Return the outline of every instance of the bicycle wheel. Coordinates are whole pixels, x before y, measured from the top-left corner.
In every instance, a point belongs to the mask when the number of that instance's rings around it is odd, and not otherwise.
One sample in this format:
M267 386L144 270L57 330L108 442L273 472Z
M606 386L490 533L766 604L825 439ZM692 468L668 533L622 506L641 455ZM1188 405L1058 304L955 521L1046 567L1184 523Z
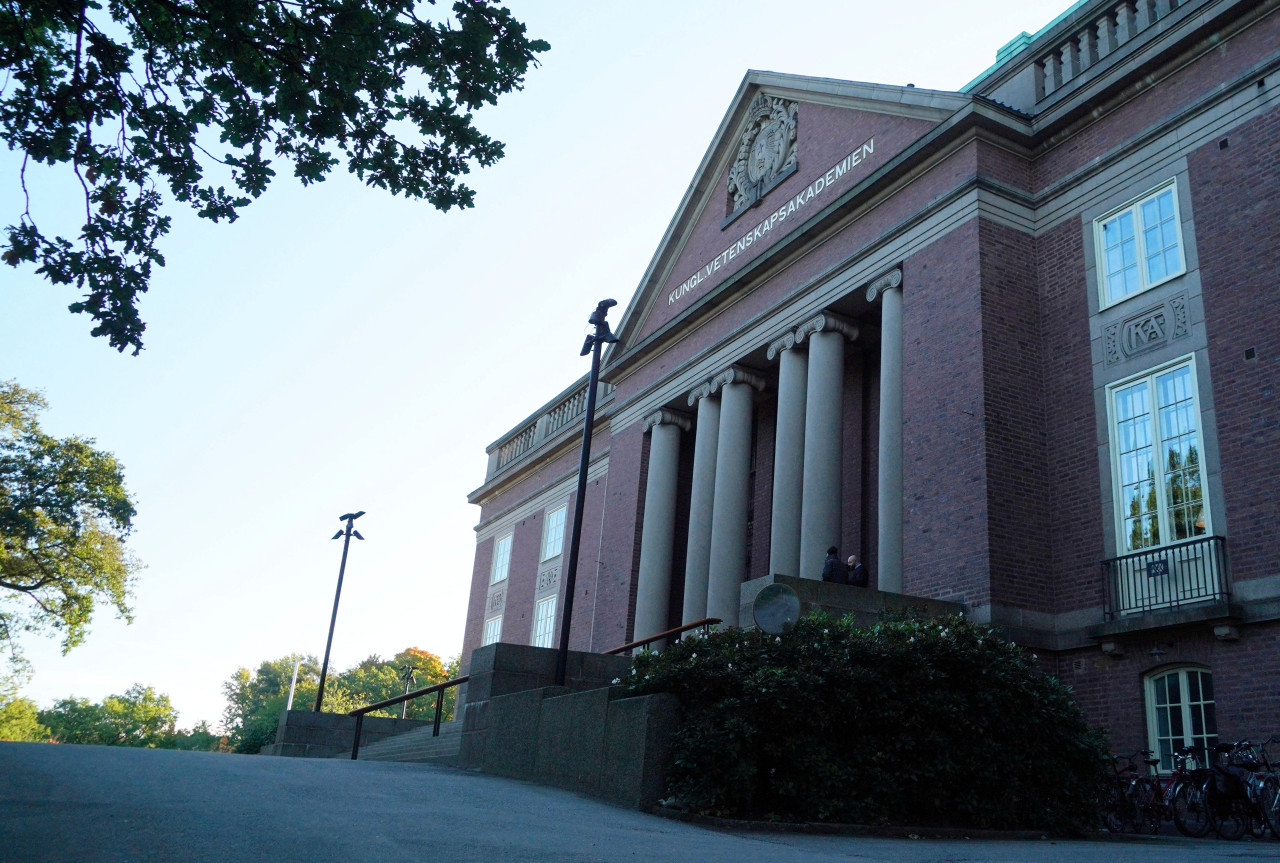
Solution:
M1153 835L1158 833L1161 821L1159 800L1160 790L1157 784L1152 780L1144 778L1137 781L1132 789L1133 821L1135 833Z
M1234 841L1242 838L1248 828L1248 818L1245 809L1246 804L1241 801L1223 801L1219 807L1210 807L1214 829L1220 838Z
M1114 833L1123 832L1128 822L1127 813L1129 802L1122 789L1113 784L1108 789L1103 805L1104 823L1108 831Z
M1183 782L1175 792L1172 804L1174 825L1179 832L1191 838L1203 838L1213 827L1206 801L1206 790L1204 782Z
M1272 775L1265 778L1262 788L1260 803L1263 818L1273 837L1280 839L1280 777Z

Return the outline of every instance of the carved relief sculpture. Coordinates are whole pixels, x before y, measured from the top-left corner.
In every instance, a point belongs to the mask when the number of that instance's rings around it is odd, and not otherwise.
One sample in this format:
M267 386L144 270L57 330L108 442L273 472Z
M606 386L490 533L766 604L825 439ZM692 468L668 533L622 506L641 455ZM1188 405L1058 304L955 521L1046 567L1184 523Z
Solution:
M729 171L727 187L732 213L736 213L752 205L779 180L797 169L796 138L798 103L761 94L751 104L735 161Z

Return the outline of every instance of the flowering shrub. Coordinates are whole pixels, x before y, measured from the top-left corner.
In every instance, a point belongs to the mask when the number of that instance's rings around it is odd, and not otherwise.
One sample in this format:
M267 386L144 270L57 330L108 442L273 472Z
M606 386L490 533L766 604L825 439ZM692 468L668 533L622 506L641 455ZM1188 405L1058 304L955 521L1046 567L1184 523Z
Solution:
M953 616L932 620L890 620L868 627L814 613L780 637L740 629L684 639L659 653L638 655L626 685L632 693L673 692L681 698L682 722L674 742L668 792L693 810L728 817L860 823L1038 829L1069 833L1095 824L1105 746L1103 735L1087 726L1067 687L1039 671L1032 656L998 637L992 629Z

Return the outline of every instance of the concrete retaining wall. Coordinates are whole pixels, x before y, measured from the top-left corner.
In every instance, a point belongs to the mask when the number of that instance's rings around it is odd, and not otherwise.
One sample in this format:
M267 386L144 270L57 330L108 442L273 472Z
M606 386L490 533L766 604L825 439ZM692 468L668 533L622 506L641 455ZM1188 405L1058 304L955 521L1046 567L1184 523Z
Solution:
M351 750L354 738L356 718L345 714L329 713L318 713L308 710L288 710L281 713L275 742L262 750L261 754L300 757L330 757ZM366 716L362 728L362 746L422 727L432 725L431 721Z
M564 688L549 687L499 696L468 707L464 720L458 766L563 788L635 808L654 806L663 794L670 741L679 717L677 697L667 694L623 698L621 686L573 693Z

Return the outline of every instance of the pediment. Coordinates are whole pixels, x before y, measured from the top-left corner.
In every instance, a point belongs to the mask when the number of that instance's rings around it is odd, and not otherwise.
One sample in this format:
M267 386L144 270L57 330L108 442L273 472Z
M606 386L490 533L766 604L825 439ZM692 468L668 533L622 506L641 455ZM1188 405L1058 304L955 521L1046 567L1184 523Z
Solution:
M844 194L971 101L965 94L750 71L745 77L665 233L618 328L623 356L650 334L682 317L695 302L791 235L812 215Z

